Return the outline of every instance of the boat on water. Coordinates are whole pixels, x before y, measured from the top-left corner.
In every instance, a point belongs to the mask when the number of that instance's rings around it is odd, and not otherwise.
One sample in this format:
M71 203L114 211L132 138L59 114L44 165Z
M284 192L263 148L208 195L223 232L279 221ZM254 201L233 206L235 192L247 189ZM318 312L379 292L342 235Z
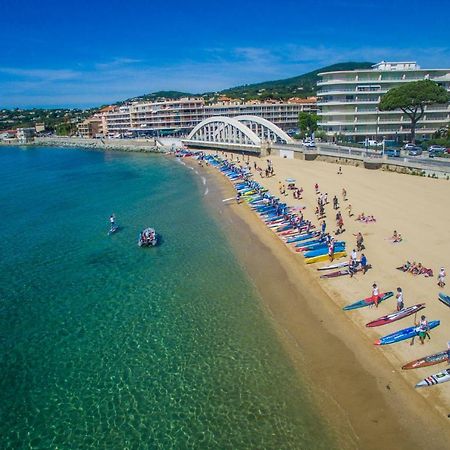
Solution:
M155 230L154 229L149 227L149 228L144 229L140 234L138 239L138 243L139 247L149 247L156 246L158 242L158 238Z

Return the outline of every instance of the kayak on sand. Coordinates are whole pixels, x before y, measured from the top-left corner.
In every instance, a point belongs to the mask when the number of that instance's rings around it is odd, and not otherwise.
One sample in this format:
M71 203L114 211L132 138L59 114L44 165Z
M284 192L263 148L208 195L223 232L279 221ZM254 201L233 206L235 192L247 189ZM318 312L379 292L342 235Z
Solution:
M319 268L316 269L319 271L320 271L336 269L343 267L347 267L348 265L348 261L344 262L333 264ZM358 262L359 264L359 261Z
M425 304L423 303L421 304L417 304L401 310L381 317L366 324L366 327L375 327L385 325L409 316L416 313L421 310L425 308Z
M450 307L450 296L443 293L439 293L438 297L441 302L445 304L445 305Z
M402 366L402 369L405 370L420 368L429 366L449 361L448 355L448 351L446 350L440 352L420 358L416 360L410 362Z
M305 258L306 265L307 264L311 264L328 260L329 258L328 254L324 254L326 255L321 255L309 258ZM334 253L333 257L334 259L338 259L347 256L347 253L344 251L340 251L342 252L338 252Z
M433 385L440 384L450 381L450 368L447 368L447 369L423 379L421 382L417 383L415 387L417 388L421 387L425 387Z
M378 345L386 345L396 343L408 339L412 338L418 335L420 330L420 326L414 325L416 326L409 327L390 334L380 338L373 344ZM430 321L428 324L428 331L440 325L440 320L436 321Z
M342 310L351 310L360 308L370 306L374 304L374 301L372 296L371 296L364 299L345 306ZM380 303L388 299L393 296L393 291L388 291L390 292L383 293L379 295L379 298L378 303Z

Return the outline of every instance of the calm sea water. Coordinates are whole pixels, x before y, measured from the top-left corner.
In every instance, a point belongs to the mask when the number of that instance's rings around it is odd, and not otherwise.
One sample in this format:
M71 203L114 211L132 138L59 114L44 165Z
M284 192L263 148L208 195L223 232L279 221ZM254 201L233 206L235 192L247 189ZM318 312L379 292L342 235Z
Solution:
M202 202L205 187L194 173L174 160L154 155L89 152L80 150L0 147L0 448L73 449L156 449L209 448L306 449L331 448L326 429L308 398L307 391L286 358L250 284L235 258L220 227ZM146 226L154 226L164 238L160 247L142 250L136 246L137 233ZM109 216L114 211L121 229L114 236L107 236Z

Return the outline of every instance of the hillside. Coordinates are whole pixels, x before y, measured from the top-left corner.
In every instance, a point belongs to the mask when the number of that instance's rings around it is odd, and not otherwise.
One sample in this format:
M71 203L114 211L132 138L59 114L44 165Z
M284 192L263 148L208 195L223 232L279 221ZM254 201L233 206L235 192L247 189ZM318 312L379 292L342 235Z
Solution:
M345 63L339 63L328 66L294 77L278 80L240 86L221 91L220 94L226 95L232 98L254 99L275 98L286 99L293 96L304 97L310 96L316 94L316 84L318 80L318 73L330 71L364 69L369 68L374 64L369 62L347 62Z

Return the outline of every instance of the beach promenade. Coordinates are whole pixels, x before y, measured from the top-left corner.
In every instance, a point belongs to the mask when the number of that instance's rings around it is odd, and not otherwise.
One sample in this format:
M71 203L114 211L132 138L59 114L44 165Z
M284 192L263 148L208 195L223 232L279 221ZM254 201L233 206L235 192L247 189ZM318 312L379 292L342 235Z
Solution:
M423 356L445 350L449 339L450 309L438 300L438 292L450 293L450 287L437 287L437 274L442 266L448 271L450 267L450 256L448 252L450 212L445 208L450 194L450 181L404 175L381 171L371 171L352 166L342 166L342 174L338 174L339 165L317 161L290 160L270 156L276 175L263 179L253 168L254 163L263 168L267 167L265 159L250 157L250 166L255 180L291 206L304 207L303 215L318 227L319 223L314 213L317 201L314 185L318 183L320 192L328 194L329 204L325 206L327 231L334 232L336 226L332 198L337 195L344 222L344 231L338 239L346 241L348 255L356 246L355 234L360 232L364 235L365 253L372 268L364 275L359 272L352 278L348 276L326 280L319 279L320 273L316 269L328 262L314 264L305 268L309 277L316 282L327 295L322 295L320 301L332 303L331 309L336 324L329 324L330 331L348 329L348 338L359 340L346 342L353 350L360 362L377 361L380 357L388 362L391 374L387 383L380 366L378 377L386 385L379 387L387 392L401 392L403 400L428 408L446 420L450 410L450 392L446 384L416 390L414 385L424 378L445 369L448 365L442 364L420 369L405 371L401 369L403 364ZM380 292L391 291L395 292L398 286L402 288L406 307L425 302L426 308L416 316L412 315L394 323L375 328L366 328L365 323L396 310L395 296L375 308L365 308L354 311L343 311L342 307L357 300L371 295L371 288L375 281L380 288ZM378 347L373 344L380 337L413 325L423 312L429 320L441 320L441 325L430 332L431 339L426 339L423 346L417 337L412 344L410 339L391 345ZM396 270L408 260L417 262L433 270L434 276L413 275ZM279 183L287 185L287 178L295 179L296 187L303 187L303 198L299 200L293 198L292 191L287 190L287 196L279 195ZM291 254L300 266L305 266L302 255L294 252L294 247L282 245L278 246L291 250ZM376 217L376 223L362 223L355 220L360 213ZM393 244L389 239L395 230L403 236L402 242ZM234 205L230 207L239 214L249 208L244 204ZM300 304L291 314L302 315L302 309ZM343 187L347 192L347 202L342 197ZM352 207L353 216L349 218L348 205ZM371 374L377 378L376 367ZM403 419L411 424L412 417Z

